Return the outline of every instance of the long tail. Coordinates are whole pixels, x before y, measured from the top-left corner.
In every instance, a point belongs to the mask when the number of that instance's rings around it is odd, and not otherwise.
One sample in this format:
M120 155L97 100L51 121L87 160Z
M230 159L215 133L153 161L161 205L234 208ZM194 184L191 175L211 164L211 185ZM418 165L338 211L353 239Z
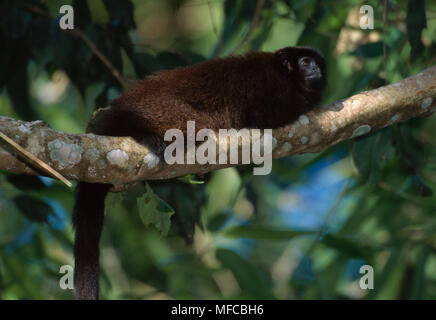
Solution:
M84 300L98 300L99 259L99 241L102 231L104 216L104 204L105 198L110 188L110 184L98 184L79 182L76 188L76 196L73 219L73 223L75 230L75 240L74 251L75 261L74 276L76 295L77 299Z

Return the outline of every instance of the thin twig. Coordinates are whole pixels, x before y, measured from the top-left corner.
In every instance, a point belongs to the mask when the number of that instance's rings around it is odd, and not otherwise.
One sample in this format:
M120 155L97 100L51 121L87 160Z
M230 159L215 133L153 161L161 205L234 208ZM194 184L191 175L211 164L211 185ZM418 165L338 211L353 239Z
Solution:
M108 59L95 45L84 33L77 29L73 29L75 30L64 30L68 33L70 33L80 38L89 48L100 60L110 71L113 75L118 81L125 90L128 86L127 84L120 73L112 64Z
M262 10L264 6L265 2L265 0L258 0L257 4L256 5L255 14L249 31L245 36L241 43L231 52L231 55L238 51L249 39L251 35L254 31L258 25L260 20Z
M26 158L32 161L33 162L39 167L44 170L50 175L55 178L59 179L61 181L66 185L69 187L72 187L72 183L69 181L59 173L44 162L36 157L26 150L24 149L13 140L8 137L4 133L0 132L0 137L10 145L16 150L20 152Z
M70 34L79 37L89 48L100 60L110 71L120 84L124 90L128 87L126 82L121 74L112 64L109 60L94 44L83 32L77 29L72 30L62 30ZM49 13L43 10L39 7L35 5L25 4L27 3L17 3L16 5L21 8L30 11L34 13L48 18L52 18Z

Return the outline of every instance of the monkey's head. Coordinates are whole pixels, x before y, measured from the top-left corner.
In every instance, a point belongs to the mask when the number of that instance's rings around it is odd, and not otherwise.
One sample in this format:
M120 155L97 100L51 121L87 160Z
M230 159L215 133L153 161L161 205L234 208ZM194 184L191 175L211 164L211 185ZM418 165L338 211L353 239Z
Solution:
M306 90L319 92L325 88L327 83L326 62L324 58L319 51L309 47L287 47L276 51L275 54L280 63L285 69L285 70L291 74L294 79L298 79L298 83Z

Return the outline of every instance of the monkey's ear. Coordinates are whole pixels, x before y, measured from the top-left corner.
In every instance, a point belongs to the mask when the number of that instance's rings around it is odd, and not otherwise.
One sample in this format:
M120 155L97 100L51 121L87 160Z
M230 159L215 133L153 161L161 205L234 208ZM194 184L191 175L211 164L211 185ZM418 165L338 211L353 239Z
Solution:
M291 72L294 71L294 66L293 68L292 62L287 51L280 50L275 53L275 55L276 57L281 64Z

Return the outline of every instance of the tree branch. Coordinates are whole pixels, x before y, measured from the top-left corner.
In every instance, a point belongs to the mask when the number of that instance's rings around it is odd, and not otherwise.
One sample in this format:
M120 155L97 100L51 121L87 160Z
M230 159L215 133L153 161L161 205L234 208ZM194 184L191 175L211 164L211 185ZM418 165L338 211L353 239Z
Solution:
M7 117L0 116L0 130L32 154L46 163L68 179L92 182L106 182L118 185L141 180L167 179L194 173L203 173L234 165L205 164L179 164L169 165L162 161L144 146L127 137L109 137L90 134L72 134L60 132L50 129L43 121L25 122ZM295 122L285 127L273 130L274 143L273 158L277 158L309 152L318 152L346 139L350 139L411 118L431 115L436 109L436 65L414 76L393 84L357 94L341 101L316 109L302 116ZM0 169L19 173L42 174L5 143L0 143Z

